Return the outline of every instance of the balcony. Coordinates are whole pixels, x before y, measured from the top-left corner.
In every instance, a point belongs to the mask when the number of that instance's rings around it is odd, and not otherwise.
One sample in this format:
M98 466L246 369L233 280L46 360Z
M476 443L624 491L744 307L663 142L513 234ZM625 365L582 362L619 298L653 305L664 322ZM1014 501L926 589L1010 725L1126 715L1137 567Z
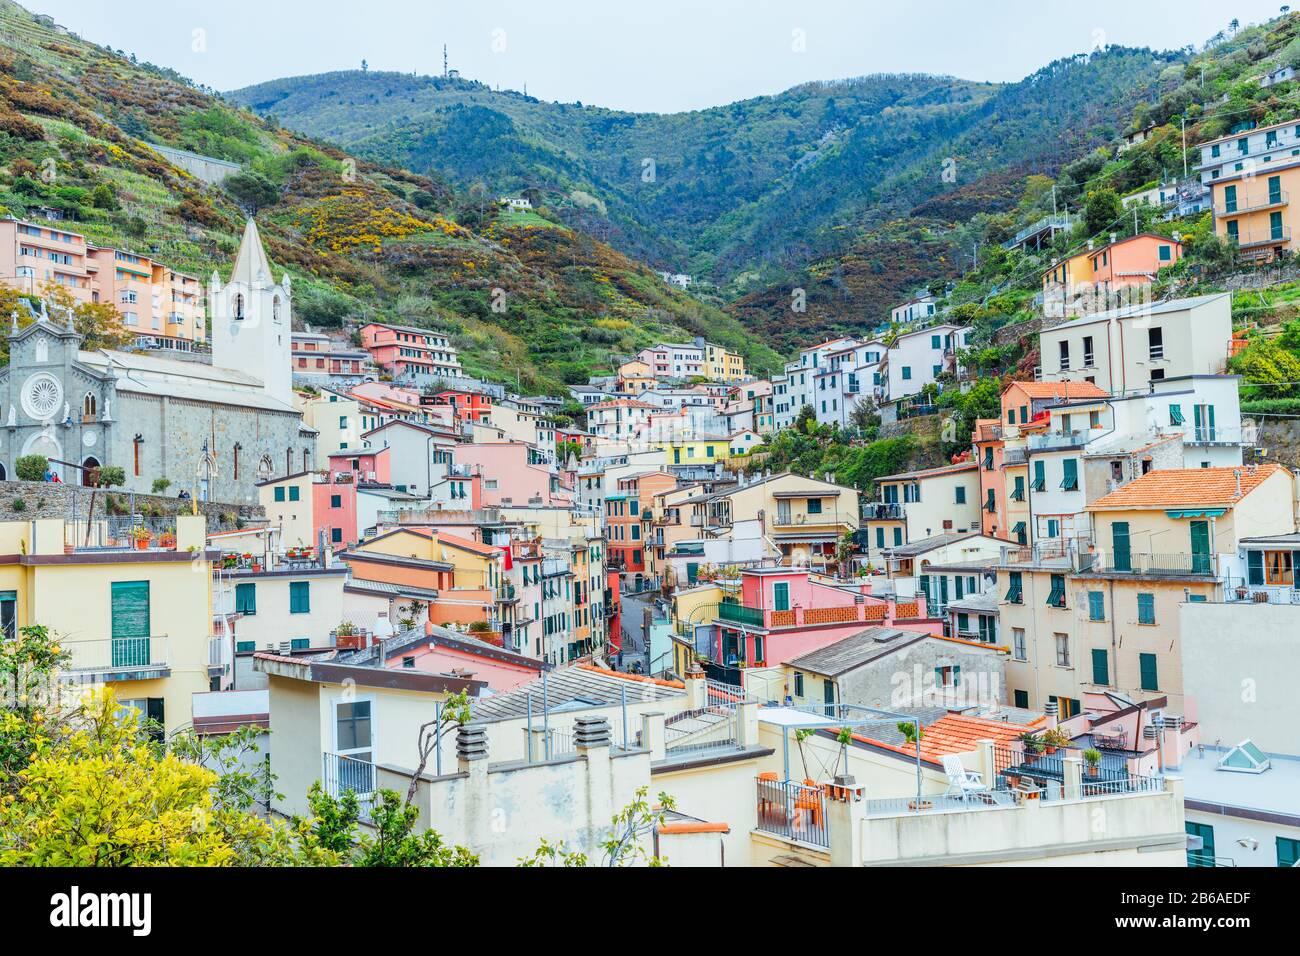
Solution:
M863 507L863 519L868 520L901 520L905 518L905 504L897 502L868 502Z
M1215 557L1210 554L1176 553L1134 553L1127 556L1116 555L1111 553L1101 569L1110 573L1175 577L1192 576L1214 577L1215 573Z
M1265 196L1253 198L1248 197L1242 200L1231 202L1226 201L1215 206L1215 218L1220 218L1252 212L1277 208L1289 204L1289 193L1284 190L1271 192Z
M1300 606L1300 590L1291 583L1263 584L1249 584L1241 578L1227 578L1224 583L1223 594L1223 603L1270 604Z
M103 681L146 679L166 676L170 673L168 637L163 636L124 637L65 642L63 646L72 656L63 669L66 675L95 675Z
M829 847L824 790L818 786L809 786L792 781L771 780L759 778L757 782L757 829L773 835L823 848Z
M764 627L764 610L757 608L753 608L731 602L724 602L719 605L719 620L733 622L754 627Z
M1028 447L1032 450L1044 450L1060 448L1080 447L1086 444L1089 439L1086 431L1072 430L1067 432L1050 432L1028 436Z
M1277 244L1289 244L1291 239L1291 231L1288 226L1274 229L1265 229L1240 232L1235 235L1229 233L1227 237L1229 241L1234 241L1239 248L1244 250Z
M90 519L73 519L64 522L64 545L67 552L146 551L174 551L176 547L176 517L107 516Z

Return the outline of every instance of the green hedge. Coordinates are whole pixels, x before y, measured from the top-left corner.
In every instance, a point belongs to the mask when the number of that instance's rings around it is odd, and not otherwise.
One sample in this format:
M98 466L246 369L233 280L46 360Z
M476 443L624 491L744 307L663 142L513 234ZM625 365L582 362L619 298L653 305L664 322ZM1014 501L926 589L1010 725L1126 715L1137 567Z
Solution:
M1300 398L1278 398L1276 399L1261 399L1241 402L1240 408L1242 415L1259 414L1277 414L1300 415Z

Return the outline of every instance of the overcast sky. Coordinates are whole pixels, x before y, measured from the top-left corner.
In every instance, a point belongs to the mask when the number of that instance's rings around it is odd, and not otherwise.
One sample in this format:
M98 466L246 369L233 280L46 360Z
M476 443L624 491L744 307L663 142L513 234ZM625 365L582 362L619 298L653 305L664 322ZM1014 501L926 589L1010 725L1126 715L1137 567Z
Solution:
M927 2L860 0L414 0L27 0L27 7L48 14L83 37L174 69L198 82L226 91L279 77L358 68L364 58L371 69L440 74L445 43L453 70L496 87L522 89L539 98L646 111L689 110L777 92L805 81L899 71L950 74L973 80L1016 81L1054 59L1110 43L1166 49L1200 43L1236 18L1244 25L1276 15L1277 2L1180 0L1094 0L1086 4L1020 0L934 0Z

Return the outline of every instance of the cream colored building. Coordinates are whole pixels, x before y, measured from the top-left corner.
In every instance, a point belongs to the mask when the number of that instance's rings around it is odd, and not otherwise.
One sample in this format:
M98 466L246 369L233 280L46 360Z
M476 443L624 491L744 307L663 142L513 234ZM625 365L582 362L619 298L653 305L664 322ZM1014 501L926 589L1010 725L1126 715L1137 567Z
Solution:
M1278 464L1253 467L1154 471L1089 504L1093 538L1042 542L1034 547L1009 551L999 568L1001 640L1012 647L1007 667L1009 698L1014 705L1038 708L1056 701L1063 719L1078 712L1084 693L1116 690L1136 700L1164 698L1180 713L1184 705L1179 615L1184 604L1214 601L1221 597L1225 580L1237 566L1241 539L1295 529L1295 477Z
M316 395L295 390L293 397L294 404L303 414L303 423L317 432L314 461L325 462L330 454L343 450L361 449L366 444L362 437L364 431L359 403L355 400L328 390Z
M981 530L979 465L974 460L953 465L885 476L877 480L879 501L866 503L864 525L868 532L867 553L872 566L883 566L885 551L943 534Z
M1091 381L1107 392L1116 393L1147 389L1153 381L1183 376L1223 374L1229 351L1232 332L1231 293L1221 293L1118 309L1063 322L1040 332L1041 378L1045 381Z

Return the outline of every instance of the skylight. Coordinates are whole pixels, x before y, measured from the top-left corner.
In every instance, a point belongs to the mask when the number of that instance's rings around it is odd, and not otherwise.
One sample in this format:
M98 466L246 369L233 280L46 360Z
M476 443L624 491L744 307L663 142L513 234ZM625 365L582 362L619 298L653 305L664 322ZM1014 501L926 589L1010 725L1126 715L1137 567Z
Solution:
M1224 771L1250 773L1258 774L1267 771L1271 766L1269 758L1248 738L1232 748L1219 760L1218 769Z

